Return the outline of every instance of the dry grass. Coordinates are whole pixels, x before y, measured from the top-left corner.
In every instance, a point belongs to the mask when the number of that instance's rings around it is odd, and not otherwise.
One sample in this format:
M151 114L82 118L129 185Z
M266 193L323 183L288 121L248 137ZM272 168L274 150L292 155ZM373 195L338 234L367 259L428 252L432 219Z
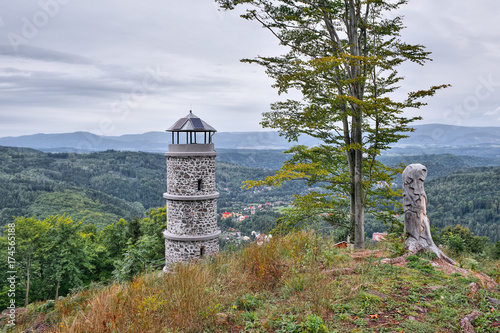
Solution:
M213 301L217 299L218 290L212 286L217 286L217 280L215 275L203 265L189 264L191 265L178 265L172 274L166 274L156 273L142 276L135 279L128 285L115 284L105 288L82 304L83 309L76 311L73 316L68 313L72 305L62 302L55 308L62 314L63 320L52 332L159 332L182 328L185 331L197 331L207 323L202 311L210 307Z

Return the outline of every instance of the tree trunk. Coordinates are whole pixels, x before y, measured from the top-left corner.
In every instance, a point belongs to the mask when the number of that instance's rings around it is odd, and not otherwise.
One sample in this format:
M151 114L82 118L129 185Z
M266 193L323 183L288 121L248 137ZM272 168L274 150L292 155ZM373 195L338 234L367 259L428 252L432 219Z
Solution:
M355 170L355 151L351 149L351 150L346 151L346 154L348 162L350 183L350 202L349 200L350 206L350 238L351 242L355 243L356 241L357 215L356 202L355 179L354 180ZM351 137L346 144L347 147L350 143ZM349 133L348 129L346 133Z
M58 300L58 295L59 297L58 292L60 284L60 282L61 281L57 280L56 289L55 298L55 302L59 301Z
M363 153L360 147L362 144L362 133L361 129L362 119L361 117L353 117L352 122L352 133L351 144L358 146L346 152L349 166L350 180L350 210L351 236L354 241L354 247L357 249L364 249L364 194L362 181L363 179Z
M351 108L353 112L351 123L352 141L351 143L355 145L354 150L354 174L350 174L354 181L354 217L355 221L354 232L355 236L354 245L356 249L364 249L364 212L363 187L362 183L363 177L363 146L362 133L363 117L361 108L356 104L351 101ZM361 56L361 51L359 45L358 31L359 15L356 9L359 5L357 1L355 5L354 0L350 0L345 3L348 13L348 21L346 25L350 48L350 52L353 57ZM350 79L355 81L350 84L350 95L359 100L363 100L363 87L359 80L361 76L361 68L359 63L354 62L348 70Z
M362 151L359 147L355 151L354 195L355 229L355 240L354 244L356 249L364 249L364 206L363 197L364 197L362 181L363 177L363 162ZM361 121L361 117L355 117L353 121L354 144L362 144Z
M355 240L354 247L357 249L364 249L364 206L359 202L362 195L360 195L356 198L355 217L356 221L355 228Z
M354 243L356 238L355 234L356 224L356 211L355 202L354 187L352 183L352 188L350 196L350 241Z

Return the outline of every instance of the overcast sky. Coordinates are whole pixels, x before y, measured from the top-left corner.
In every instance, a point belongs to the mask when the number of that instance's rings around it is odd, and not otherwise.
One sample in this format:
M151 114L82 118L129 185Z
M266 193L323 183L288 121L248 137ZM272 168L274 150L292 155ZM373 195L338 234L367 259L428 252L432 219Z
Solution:
M1 0L0 5L0 137L42 133L56 133L86 131L101 135L116 135L164 130L191 110L219 131L260 131L261 113L269 110L269 104L278 98L277 92L270 87L272 83L259 66L240 63L238 59L264 55L278 55L283 53L274 38L256 23L243 20L236 13L219 11L212 0ZM447 83L453 85L428 101L429 105L417 112L425 118L421 123L439 123L468 126L500 126L500 2L496 0L413 0L401 11L405 16L405 41L425 44L435 60L424 67L410 65L403 68L405 90L424 89L432 85Z

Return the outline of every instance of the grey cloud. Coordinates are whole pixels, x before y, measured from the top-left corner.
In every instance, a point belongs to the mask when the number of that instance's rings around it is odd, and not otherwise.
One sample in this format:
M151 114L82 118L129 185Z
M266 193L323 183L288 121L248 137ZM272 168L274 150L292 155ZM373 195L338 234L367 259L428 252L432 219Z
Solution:
M22 45L18 46L18 51L14 50L11 45L0 45L0 55L12 57L16 57L35 60L56 62L72 64L93 64L94 62L87 58L73 54L64 52L57 51L29 45Z
M67 73L46 71L42 69L28 71L15 68L5 68L0 70L0 81L4 86L0 93L0 103L5 106L10 105L19 105L30 106L45 105L54 107L63 106L68 107L75 106L75 98L78 98L78 104L96 104L95 99L110 103L127 95L136 92L146 95L164 94L170 95L191 89L194 95L199 94L203 91L213 90L216 86L224 90L231 83L206 74L196 77L184 78L180 77L174 78L155 73L155 68L143 71L128 72L117 66L99 66L105 71L102 76L85 78L69 76ZM154 84L152 89L143 89L145 77ZM155 80L151 75L159 75ZM2 73L8 73L8 76L1 76Z

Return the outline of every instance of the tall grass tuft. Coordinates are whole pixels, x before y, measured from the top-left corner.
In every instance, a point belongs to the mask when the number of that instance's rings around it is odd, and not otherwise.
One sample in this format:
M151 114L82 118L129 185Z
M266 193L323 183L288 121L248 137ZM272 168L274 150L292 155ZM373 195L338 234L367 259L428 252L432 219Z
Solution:
M274 288L279 283L284 271L284 265L280 255L279 245L281 245L279 241L273 240L264 246L260 246L255 243L249 246L243 250L240 263L242 264L241 271L244 271L248 273L248 278L247 283L258 288Z

